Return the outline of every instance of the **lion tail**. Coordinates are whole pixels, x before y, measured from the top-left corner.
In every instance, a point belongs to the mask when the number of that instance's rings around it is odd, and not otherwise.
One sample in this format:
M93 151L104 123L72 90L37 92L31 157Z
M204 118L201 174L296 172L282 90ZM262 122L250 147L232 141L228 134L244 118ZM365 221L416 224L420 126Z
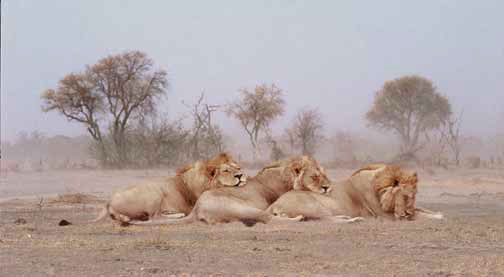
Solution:
M102 209L100 212L100 214L93 220L77 223L80 225L85 225L94 223L98 222L102 220L106 217L110 215L110 205L108 202ZM63 226L72 225L73 223L67 220L63 219L61 220L60 220L58 224L59 226Z
M354 176L358 174L363 171L372 171L384 168L388 165L384 164L381 164L380 163L376 164L370 164L366 166L361 168L354 172L351 176Z
M194 207L193 210L187 216L180 218L167 218L161 219L159 218L146 221L130 221L129 224L136 225L161 225L182 224L188 224L193 223L197 221L196 209Z

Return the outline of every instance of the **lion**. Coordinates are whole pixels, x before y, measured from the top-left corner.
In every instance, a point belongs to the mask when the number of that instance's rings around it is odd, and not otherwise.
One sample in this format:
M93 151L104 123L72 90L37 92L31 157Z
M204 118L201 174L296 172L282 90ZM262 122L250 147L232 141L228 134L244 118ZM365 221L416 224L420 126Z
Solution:
M199 161L178 170L175 176L168 179L164 182L136 185L120 191L113 194L110 200L103 209L99 216L93 222L99 221L108 216L124 225L128 225L132 220L143 221L151 220L153 218L165 216L182 217L190 213L201 194L208 190L221 187L240 187L246 185L246 176L241 170L239 165L227 153L221 153L212 159L204 161Z
M332 185L332 189L328 195L322 195L317 193L296 191L292 191L283 195L266 210L269 214L288 218L301 217L307 220L312 219L326 219L336 222L353 222L360 221L367 217L384 218L395 220L412 220L420 216L435 219L442 219L444 215L424 209L415 207L418 178L416 171L406 170L396 165L374 164L357 170L351 177L341 183Z
M224 187L203 192L192 211L187 217L178 219L169 219L147 222L136 222L136 224L145 225L184 223L189 223L199 221L209 224L224 223L235 221L240 221L250 227L258 222L266 223L275 218L264 211L282 195L291 190L310 191L316 194L328 193L330 189L330 182L323 167L319 165L315 159L307 156L298 156L276 162L264 168L255 176L248 179L245 187Z

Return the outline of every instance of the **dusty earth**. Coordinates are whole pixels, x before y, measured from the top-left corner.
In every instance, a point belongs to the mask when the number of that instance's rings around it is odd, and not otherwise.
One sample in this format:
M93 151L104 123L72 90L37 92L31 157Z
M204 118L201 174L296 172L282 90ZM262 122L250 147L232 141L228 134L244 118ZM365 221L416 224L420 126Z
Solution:
M158 170L116 171L70 171L62 172L2 173L0 183L0 276L103 276L236 275L268 276L283 275L396 276L504 276L504 170L460 170L419 171L421 179L417 205L444 212L446 220L438 221L422 220L411 222L395 222L372 220L354 224L339 225L323 222L298 222L247 227L239 223L210 226L201 224L154 227L120 227L107 220L101 223L81 225L77 224L94 218L103 200L117 187L160 179L174 172ZM335 181L351 174L351 170L331 170L330 175ZM57 226L61 218L75 223L68 226Z

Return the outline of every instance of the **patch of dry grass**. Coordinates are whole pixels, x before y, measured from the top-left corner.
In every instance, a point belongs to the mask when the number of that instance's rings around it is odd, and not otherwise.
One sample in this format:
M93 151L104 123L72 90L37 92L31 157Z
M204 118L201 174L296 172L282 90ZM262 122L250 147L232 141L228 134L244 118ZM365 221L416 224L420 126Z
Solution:
M57 197L49 200L48 202L52 204L60 203L71 204L82 204L101 203L105 202L104 200L92 195L80 193L71 193L69 194L61 194L57 195Z

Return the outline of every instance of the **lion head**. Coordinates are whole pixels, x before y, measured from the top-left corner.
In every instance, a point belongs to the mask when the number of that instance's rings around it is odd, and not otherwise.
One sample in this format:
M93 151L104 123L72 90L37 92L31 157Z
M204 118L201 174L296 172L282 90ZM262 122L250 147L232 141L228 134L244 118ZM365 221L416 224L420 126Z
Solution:
M228 155L223 153L208 162L206 168L208 176L211 178L211 182L215 182L215 186L242 186L246 184L246 175L241 171L241 167Z
M184 182L190 186L199 186L197 187L193 187L193 189L201 192L208 189L229 186L229 187L246 185L247 176L241 170L240 166L226 153L221 153L212 159L195 163L178 170L176 175L182 178Z
M288 172L287 174L294 177L293 190L300 190L311 191L323 194L329 192L331 187L331 183L323 167L319 165L316 160L308 156L303 156L299 157L296 157L289 159L289 164L286 168Z
M274 182L277 177L281 178L283 184L285 184L287 191L292 189L297 190L311 191L323 194L329 192L331 187L331 183L326 174L325 170L313 158L306 156L297 156L286 159L277 161L263 168L257 175L261 177L264 181Z
M395 218L400 219L405 219L410 220L414 218L415 214L415 209L418 177L416 171L406 170L394 165L389 166L385 166L381 171L377 173L373 182L373 188L379 199L383 211L394 214Z

